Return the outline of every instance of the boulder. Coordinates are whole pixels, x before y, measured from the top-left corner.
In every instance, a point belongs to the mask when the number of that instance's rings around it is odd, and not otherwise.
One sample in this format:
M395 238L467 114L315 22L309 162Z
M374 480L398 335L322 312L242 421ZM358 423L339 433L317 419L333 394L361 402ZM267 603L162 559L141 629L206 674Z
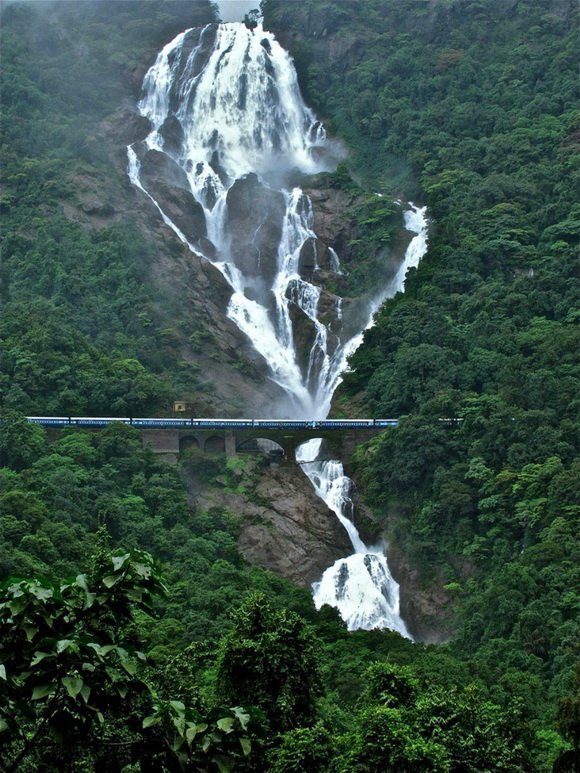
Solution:
M298 272L302 278L310 282L317 264L318 256L318 240L312 237L304 242L300 251L299 257Z
M160 181L185 190L190 192L190 188L186 173L170 156L163 152L155 150L147 150L140 160L141 162L140 176L143 186L148 190L152 184Z
M211 251L210 244L207 239L207 229L205 215L202 205L195 199L190 190L186 174L171 158L164 153L154 150L149 150L143 157L141 161L141 181L145 189L157 202L162 209L172 221L182 232L191 244L196 245L202 240L204 255Z
M232 259L246 276L262 278L267 286L271 286L278 269L277 258L286 205L283 194L267 187L261 183L256 175L251 173L236 181L227 193L227 227L230 240L230 251Z
M184 479L194 498L194 503L201 509L207 509L216 504L238 514L240 518L240 534L238 544L243 557L252 564L267 569L307 589L321 577L322 573L338 559L352 553L352 548L346 532L334 514L315 493L309 481L296 464L264 468L252 491L246 494L214 488L195 493L195 481Z
M176 116L172 114L165 121L159 130L159 133L162 137L164 141L164 150L175 155L179 154L183 145L184 135L183 129L179 121Z
M310 356L311 351L316 339L316 328L314 323L296 304L292 303L289 306L289 311L292 327L296 355L303 377L307 375Z

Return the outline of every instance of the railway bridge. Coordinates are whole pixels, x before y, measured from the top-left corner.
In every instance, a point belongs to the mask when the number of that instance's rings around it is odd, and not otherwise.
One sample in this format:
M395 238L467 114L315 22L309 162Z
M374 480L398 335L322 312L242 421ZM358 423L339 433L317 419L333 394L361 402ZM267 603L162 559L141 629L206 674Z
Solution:
M159 418L76 417L27 417L28 422L55 429L73 427L91 430L98 430L110 425L121 424L134 427L142 433L143 443L168 459L176 459L180 453L194 446L207 453L224 452L228 458L244 452L262 452L294 461L297 447L309 439L320 438L326 440L325 445L332 458L348 459L357 445L369 439L372 435L398 425L398 419L367 419L347 420L336 419L314 420Z

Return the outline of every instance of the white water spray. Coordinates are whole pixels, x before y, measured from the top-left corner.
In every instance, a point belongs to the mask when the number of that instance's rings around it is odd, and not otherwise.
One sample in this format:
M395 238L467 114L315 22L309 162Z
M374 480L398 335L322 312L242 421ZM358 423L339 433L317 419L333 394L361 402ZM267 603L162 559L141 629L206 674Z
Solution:
M317 609L327 604L338 609L349 630L383 628L397 631L406 638L411 637L400 615L399 604L399 587L390 574L383 546L367 547L361 539L352 519L352 501L350 497L352 482L344 473L342 465L339 461L307 461L318 457L321 441L317 438L302 445L298 450L297 459L314 486L316 492L335 513L349 535L354 551L352 555L336 561L313 586L314 601Z
M234 290L226 313L247 336L269 367L271 377L290 396L292 417L308 415L318 419L326 415L343 359L342 350L317 317L320 289L299 276L300 251L308 240L314 240L312 204L300 189L279 188L277 181L293 170L309 174L333 167L323 157L328 148L324 127L302 102L292 61L270 33L260 27L253 33L240 24L211 24L200 30L186 30L163 48L144 80L144 95L138 108L151 122L152 130L140 148L129 147L129 174L132 181L154 201L166 222L192 250L192 242L167 214L142 179L140 157L148 151L162 152L178 165L187 178L193 198L203 206L209 240L218 251L210 256L197 244L195 249L214 261ZM283 196L282 236L274 256L269 257L271 278L258 280L243 268L244 256L236 255L232 247L236 237L228 226L229 197L235 183L249 174L258 174L262 193ZM306 368L297 362L290 306L293 302L315 326L315 339ZM257 284L261 287L258 293L248 291ZM262 257L256 245L258 268Z

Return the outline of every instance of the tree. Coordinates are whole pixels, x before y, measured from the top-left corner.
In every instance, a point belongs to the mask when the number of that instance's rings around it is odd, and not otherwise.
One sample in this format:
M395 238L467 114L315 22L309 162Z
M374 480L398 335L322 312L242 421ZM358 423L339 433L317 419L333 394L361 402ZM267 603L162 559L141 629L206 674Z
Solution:
M257 28L260 18L260 12L257 8L251 10L245 14L243 21L244 25L251 31Z
M235 699L245 705L253 705L264 711L271 730L282 731L312 722L315 710L315 701L321 686L316 640L310 628L298 615L287 610L275 610L263 594L253 593L232 616L233 628L222 640L217 662L217 693L222 702L228 703Z
M311 728L298 728L285 733L280 747L274 750L270 757L270 773L320 773L329 769L333 756L333 739L327 730L319 724Z
M558 728L566 740L571 744L572 748L562 752L557 759L554 766L555 773L570 773L580 768L580 666L577 666L571 692L560 700L557 709L557 716Z
M139 648L135 625L138 614L151 614L153 597L166 591L154 558L141 550L111 552L101 549L95 558L93 569L66 582L52 583L39 579L8 579L0 587L0 762L7 773L18 770L26 762L46 771L73 769L78 759L84 759L98 770L116 771L132 760L140 760L141 768L148 771L199 769L214 765L221 771L231 771L236 761L250 755L252 744L247 731L251 716L240 707L228 708L216 706L204 714L179 700L159 696L139 671L147 659Z

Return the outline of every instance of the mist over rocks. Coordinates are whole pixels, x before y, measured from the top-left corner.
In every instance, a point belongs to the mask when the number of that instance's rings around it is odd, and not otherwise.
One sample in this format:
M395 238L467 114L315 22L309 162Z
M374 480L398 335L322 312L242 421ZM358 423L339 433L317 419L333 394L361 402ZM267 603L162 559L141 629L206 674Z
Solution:
M129 148L129 178L155 201L165 222L218 266L233 290L226 314L249 339L273 382L287 392L290 415L326 415L351 340L368 321L368 313L359 315L358 327L342 325L342 305L339 298L323 302L324 321L317 311L323 284L339 273L339 259L314 232L311 199L298 187L288 187L288 181L297 171L303 176L324 171L335 149L319 119L302 102L291 60L270 33L251 34L243 25L225 24L182 33L165 46L144 78L144 95L138 106L151 123L151 131L145 141ZM336 231L328 237L337 245L347 242L347 233L341 238L338 214L326 231ZM195 198L190 218L183 209L188 197L167 188L176 184ZM199 203L205 216L204 230Z

